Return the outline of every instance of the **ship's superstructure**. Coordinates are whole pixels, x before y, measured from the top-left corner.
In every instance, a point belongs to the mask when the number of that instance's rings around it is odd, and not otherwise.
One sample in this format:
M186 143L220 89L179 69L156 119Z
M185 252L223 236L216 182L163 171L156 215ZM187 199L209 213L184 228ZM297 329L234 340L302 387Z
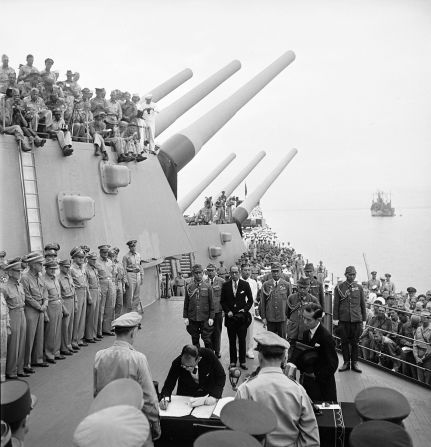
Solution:
M370 210L371 208L371 215L374 217L393 217L395 214L395 208L392 207L391 199L390 195L386 194L381 191L377 191L376 195L373 198L372 204Z

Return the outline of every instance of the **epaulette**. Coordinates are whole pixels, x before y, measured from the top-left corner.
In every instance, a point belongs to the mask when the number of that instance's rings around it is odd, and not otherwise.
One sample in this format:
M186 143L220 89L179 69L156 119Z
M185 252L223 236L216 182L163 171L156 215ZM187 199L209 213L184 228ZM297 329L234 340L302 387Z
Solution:
M299 382L298 382L294 379L293 378L286 375L285 375L288 379L292 381L297 385L299 386L300 385Z

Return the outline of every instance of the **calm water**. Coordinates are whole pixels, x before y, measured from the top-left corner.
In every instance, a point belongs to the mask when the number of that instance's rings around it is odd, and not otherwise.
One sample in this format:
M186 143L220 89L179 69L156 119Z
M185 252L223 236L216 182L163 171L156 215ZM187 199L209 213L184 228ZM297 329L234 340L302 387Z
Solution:
M396 210L403 215L390 218L381 218L371 217L369 209L338 210L263 210L268 225L278 234L282 242L290 241L291 245L307 259L316 264L322 260L330 273L333 273L334 277L343 276L346 265L354 265L358 272L357 280L361 281L366 279L366 272L363 256L365 252L370 269L378 272L377 277L383 276L386 272L391 273L397 290L405 290L409 286L415 286L420 294L431 288L431 208Z

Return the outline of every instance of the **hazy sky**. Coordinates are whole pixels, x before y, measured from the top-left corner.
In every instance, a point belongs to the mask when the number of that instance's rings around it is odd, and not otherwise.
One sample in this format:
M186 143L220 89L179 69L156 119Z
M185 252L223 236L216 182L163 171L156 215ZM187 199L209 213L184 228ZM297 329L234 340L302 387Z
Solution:
M232 60L239 59L243 68L161 135L157 140L161 143L224 99L288 49L296 52L296 60L237 114L201 151L191 163L181 171L179 181L179 198L186 193L227 154L235 151L237 158L204 194L209 194L222 188L248 157L263 149L267 151L267 156L248 178L247 185L250 192L287 151L295 146L300 152L264 197L262 204L267 209L356 207L368 207L374 190L380 188L392 192L395 207L431 206L431 2L424 0L348 0L184 1L178 0L66 1L41 1L1 0L2 19L0 33L2 51L9 55L11 67L17 68L29 52L35 55L35 66L42 69L45 57L52 57L63 79L68 68L81 73L81 87L105 87L144 93L186 67L193 69L194 77L159 103L161 109ZM200 206L196 201L192 210Z

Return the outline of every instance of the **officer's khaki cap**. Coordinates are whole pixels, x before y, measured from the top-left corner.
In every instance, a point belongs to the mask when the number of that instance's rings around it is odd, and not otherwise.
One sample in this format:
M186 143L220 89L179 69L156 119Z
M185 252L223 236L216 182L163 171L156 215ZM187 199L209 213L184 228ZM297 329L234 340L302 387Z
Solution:
M18 257L7 261L7 264L2 268L7 271L8 270L21 271L23 270L22 265L21 259L22 258Z
M113 328L118 327L127 327L131 328L137 326L138 326L142 319L142 316L136 312L130 312L125 314L124 314L113 321L111 325Z
M268 347L279 347L285 349L289 349L290 345L289 342L276 334L270 331L263 331L255 336L254 339L258 344L257 350L260 350L259 347L263 348Z

